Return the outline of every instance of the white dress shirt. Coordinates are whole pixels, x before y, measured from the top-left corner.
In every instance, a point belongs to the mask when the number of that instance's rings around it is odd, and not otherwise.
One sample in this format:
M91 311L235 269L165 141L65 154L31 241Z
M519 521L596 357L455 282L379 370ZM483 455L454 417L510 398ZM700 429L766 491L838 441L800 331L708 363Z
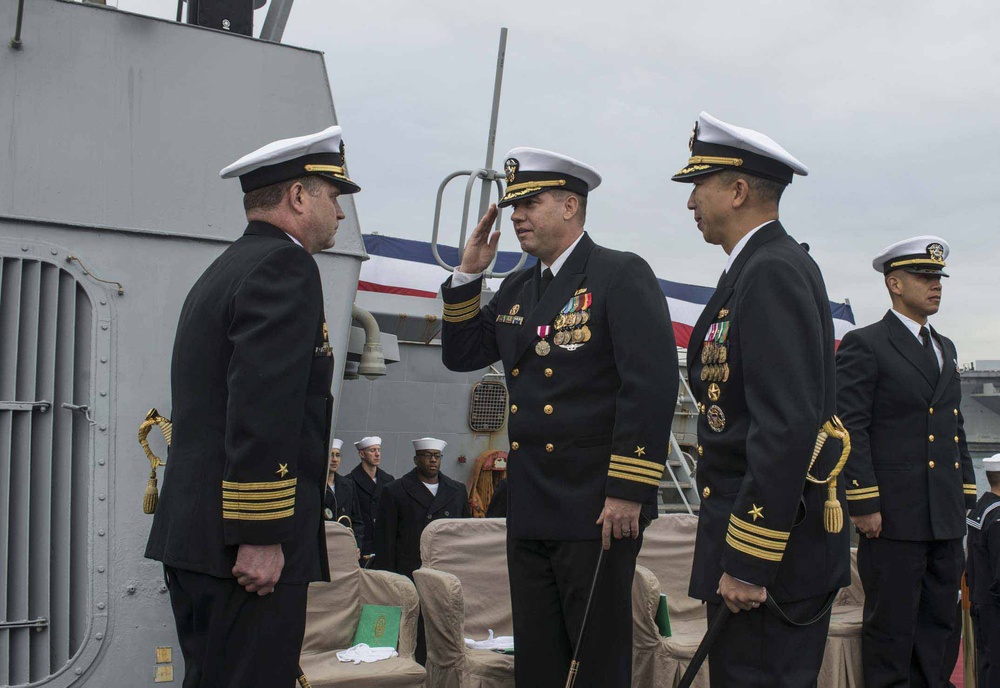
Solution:
M547 268L552 272L553 278L557 275L559 271L585 234L584 232L564 251L560 255L550 266L542 262L543 269ZM470 282L481 277L483 273L470 274L462 272L456 268L453 273L451 285L454 288Z
M920 337L919 332L922 326L915 321L893 309L890 311L900 319L900 320L913 335L923 347L923 341ZM943 354L941 346L936 338L932 336L931 339L938 364L939 371L943 365ZM926 326L929 332L932 330L929 321Z
M776 220L769 220L764 223L756 227L743 236L734 247L729 256L725 271L727 273L740 253L755 233L768 224Z

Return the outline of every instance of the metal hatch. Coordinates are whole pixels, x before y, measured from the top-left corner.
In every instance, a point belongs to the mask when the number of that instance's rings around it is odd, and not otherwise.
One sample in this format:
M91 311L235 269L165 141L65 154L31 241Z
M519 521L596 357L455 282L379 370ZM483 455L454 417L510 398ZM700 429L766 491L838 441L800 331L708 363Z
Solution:
M71 684L96 657L107 626L108 513L107 500L109 476L108 401L111 361L111 312L106 295L85 282L88 278L64 250L36 242L0 239L0 685L36 684L64 672L66 677L53 683Z

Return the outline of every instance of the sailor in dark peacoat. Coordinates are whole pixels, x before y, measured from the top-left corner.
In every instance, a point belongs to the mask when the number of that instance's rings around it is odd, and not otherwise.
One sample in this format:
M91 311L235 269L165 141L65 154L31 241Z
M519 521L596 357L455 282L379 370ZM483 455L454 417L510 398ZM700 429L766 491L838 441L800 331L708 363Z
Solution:
M984 460L983 464L991 491L984 493L967 518L968 530L968 543L967 578L971 596L971 611L976 647L977 685L986 688L1000 688L1000 453Z
M353 481L358 502L363 534L361 549L363 559L362 566L368 564L375 553L375 523L379 500L384 487L394 480L394 476L376 465L381 459L381 437L371 436L354 443L363 461L346 476ZM375 474L374 480L365 470L364 461L374 462Z
M844 471L850 515L861 533L858 550L858 569L866 594L862 644L862 660L867 685L874 687L894 685L935 686L944 671L944 647L955 622L955 611L963 565L962 552L966 510L976 505L975 479L960 411L961 389L955 345L925 322L938 309L947 243L936 237L924 236L895 243L876 256L872 266L884 276L894 306L880 322L846 333L837 353L838 413L851 434L852 452Z

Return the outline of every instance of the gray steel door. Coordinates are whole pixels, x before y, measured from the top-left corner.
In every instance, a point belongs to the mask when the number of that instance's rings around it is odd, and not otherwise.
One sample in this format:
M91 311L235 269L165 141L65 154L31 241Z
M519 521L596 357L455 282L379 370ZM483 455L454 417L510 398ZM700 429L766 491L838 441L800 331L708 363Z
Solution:
M47 244L0 238L0 685L36 684L40 682L68 685L82 675L95 656L107 625L107 590L99 579L107 567L107 404L95 408L95 387L101 387L106 398L110 372L110 310L107 299L67 257L66 251Z

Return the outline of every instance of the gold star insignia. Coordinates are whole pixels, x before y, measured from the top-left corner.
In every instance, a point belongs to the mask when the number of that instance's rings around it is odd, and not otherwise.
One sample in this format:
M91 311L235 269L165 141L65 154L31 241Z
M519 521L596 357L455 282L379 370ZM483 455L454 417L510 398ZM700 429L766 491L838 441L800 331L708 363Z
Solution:
M279 462L279 467L275 474L283 478L289 471L287 467L287 463L283 464Z
M749 511L747 513L753 517L754 522L759 518L763 518L762 507L759 507L755 504L753 504L753 508Z
M859 484L858 480L852 480L852 484L855 486L859 486Z
M637 446L635 452L638 457L642 457L646 452L645 453L645 448L641 446Z

